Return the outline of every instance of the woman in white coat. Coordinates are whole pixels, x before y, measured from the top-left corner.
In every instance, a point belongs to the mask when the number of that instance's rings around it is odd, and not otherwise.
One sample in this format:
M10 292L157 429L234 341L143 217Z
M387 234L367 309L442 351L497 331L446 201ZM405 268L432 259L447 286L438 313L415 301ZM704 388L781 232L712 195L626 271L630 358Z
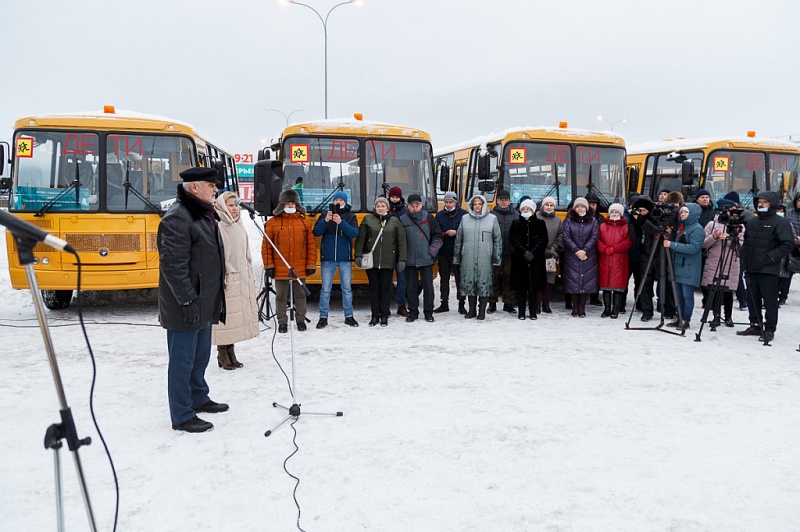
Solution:
M244 365L236 359L234 348L235 343L250 339L259 335L259 326L254 277L248 238L240 213L240 209L235 202L237 198L236 193L228 191L221 194L215 202L215 209L220 219L219 228L224 245L225 265L225 291L226 319L225 323L214 324L212 330L212 344L218 346L218 366L230 371Z

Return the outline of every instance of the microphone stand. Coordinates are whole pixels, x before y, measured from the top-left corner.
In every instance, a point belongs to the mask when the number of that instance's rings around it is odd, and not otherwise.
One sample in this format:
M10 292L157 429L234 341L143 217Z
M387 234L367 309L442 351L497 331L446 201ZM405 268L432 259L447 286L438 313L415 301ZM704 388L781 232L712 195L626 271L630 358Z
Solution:
M264 286L256 299L261 301L258 306L258 319L268 328L270 328L266 321L272 318L275 314L272 313L269 296L270 292L275 293L272 288L270 279L266 272L265 267L263 276L264 282ZM263 238L267 238L262 225L255 219L256 211L251 207L240 201L237 205L248 212L254 224Z
M294 269L288 262L274 243L266 234L264 230L255 220L256 211L248 209L251 218L259 229L262 236L287 268L290 276L289 289L289 326L292 372L290 391L292 399L292 404L290 408L273 401L272 406L286 411L287 415L277 425L265 432L264 436L268 437L281 426L291 419L297 420L301 414L301 405L298 399L296 383L296 364L294 334L296 326L294 298L294 281L300 284L306 295L310 295L310 291L306 285L297 275ZM334 413L305 412L306 415L341 417L344 412L338 411ZM265 297L269 297L268 292Z
M17 236L12 232L17 244L20 263L25 267L28 283L32 295L37 317L43 338L55 384L60 406L61 423L56 423L49 426L46 432L44 443L45 448L54 450L54 459L56 504L58 531L64 532L64 521L61 486L61 476L59 450L62 446L61 439L66 439L68 447L73 455L76 471L91 531L97 530L80 459L77 448L91 443L91 437L79 439L71 410L67 403L61 378L53 347L52 341L45 315L44 305L41 299L33 265L34 261L33 249L38 241L30 236Z

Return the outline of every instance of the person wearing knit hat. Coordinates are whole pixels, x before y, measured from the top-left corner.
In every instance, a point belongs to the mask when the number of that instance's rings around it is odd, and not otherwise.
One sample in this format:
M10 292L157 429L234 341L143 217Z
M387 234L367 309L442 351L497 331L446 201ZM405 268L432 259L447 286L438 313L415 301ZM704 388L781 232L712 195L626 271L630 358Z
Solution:
M266 237L262 239L262 257L267 275L273 279L276 292L275 308L277 316L279 333L288 333L287 304L288 303L290 282L292 283L297 331L307 331L306 318L307 300L305 291L289 269L290 267L303 282L316 271L317 251L312 224L306 221L306 211L300 203L298 192L292 188L281 192L278 205L265 225L265 234L277 248L282 258L278 254L268 242Z
M440 281L440 304L432 312L437 313L449 312L450 280L451 276L455 278L456 293L459 304L459 312L465 314L465 296L461 294L460 268L453 263L453 254L457 231L463 217L468 212L460 207L457 194L451 191L444 193L443 201L444 206L435 216L435 220L440 226L443 244L436 259Z
M498 222L501 232L503 246L500 266L493 269L492 273L493 283L492 292L488 302L487 313L493 313L497 311L497 303L502 297L503 305L503 311L511 313L515 312L516 293L511 288L511 274L513 250L509 242L509 233L513 222L519 217L518 212L511 204L511 197L508 190L502 189L497 192L496 199L496 205L491 209L490 214L494 215Z
M545 251L545 260L550 259L557 262L564 250L563 241L563 222L556 212L556 199L550 196L542 198L541 207L536 214L536 217L544 222L547 228L548 242ZM556 272L553 268L553 271L546 271L546 286L540 293L540 302L541 312L548 314L552 313L550 306L553 290L554 292L556 277Z
M321 284L319 307L319 320L315 328L322 329L327 326L330 308L330 299L334 276L338 270L342 299L342 304L345 318L344 323L351 327L358 327L358 323L355 319L353 313L353 301L351 285L352 275L352 245L354 240L358 235L358 222L347 201L347 194L340 189L333 194L333 202L330 209L322 212L313 228L314 237L321 237L320 246L320 262Z
M648 215L654 208L654 203L648 196L640 195L632 204L632 209L637 210L646 209Z
M373 327L380 323L381 327L387 327L393 286L393 270L397 271L398 278L403 278L407 254L406 237L405 232L398 218L389 214L390 202L384 197L378 197L374 202L374 212L364 217L360 225L354 247L355 263L358 268L365 269L369 285L371 316L368 326ZM372 257L372 267L366 268L362 258L369 253Z
M741 203L740 197L737 191L734 190L727 193L723 198L732 201L738 205Z
M708 223L713 220L716 213L716 209L714 203L711 198L711 194L705 189L699 189L695 197L695 202L702 208L699 223L704 228Z
M407 253L407 258L405 270L407 312L406 321L410 323L418 319L420 312L420 291L423 295L422 311L426 322L433 322L434 299L433 268L437 256L442 246L442 232L433 215L423 209L422 200L419 194L413 193L408 196L408 203L407 212L399 217L400 221L406 233Z
M598 291L597 251L596 246L599 229L599 225L596 219L590 215L588 201L582 197L577 197L563 224L563 240L566 248L562 273L565 293L570 294L572 301L572 317L585 317L585 306L590 294Z
M733 295L739 285L740 265L739 249L743 241L744 225L736 235L728 234L728 223L719 221L724 211L736 205L733 201L723 198L718 200L717 205L721 212L715 215L715 219L705 224L703 247L706 253L701 280L701 286L705 293L713 294L710 301L713 318L708 324L714 328L721 326L721 311L724 307L725 326L731 327L735 325L732 318L733 300ZM733 238L738 238L738 248L734 248ZM724 275L720 275L720 268L724 269Z
M653 319L654 311L653 301L655 276L658 270L657 263L649 264L649 257L654 253L653 249L661 232L657 226L652 222L651 214L655 207L653 201L645 195L639 195L632 203L629 213L630 217L630 224L634 231L636 244L639 256L638 265L629 263L630 268L634 269L634 290L638 297L635 303L636 309L642 312L641 321L649 321Z
M512 224L509 235L509 241L512 246L513 252L511 274L511 284L516 294L518 309L518 320L526 320L526 307L529 312L529 319L536 320L539 312L539 292L545 289L547 280L545 260L545 252L548 240L547 226L542 220L535 216L536 205L532 200L526 199L520 203L520 215Z
M389 213L399 219L400 217L408 212L407 205L403 198L400 186L394 186L389 189ZM408 317L408 312L406 304L406 294L407 290L406 283L406 275L396 275L397 281L396 291L397 309L397 314L404 317Z
M610 317L616 320L624 303L624 299L629 277L629 259L628 252L634 243L630 236L627 219L623 216L624 212L624 206L618 203L612 203L608 209L608 218L599 228L597 247L599 258L598 264L599 272L598 282L599 288L602 292L602 303L604 307L601 317Z

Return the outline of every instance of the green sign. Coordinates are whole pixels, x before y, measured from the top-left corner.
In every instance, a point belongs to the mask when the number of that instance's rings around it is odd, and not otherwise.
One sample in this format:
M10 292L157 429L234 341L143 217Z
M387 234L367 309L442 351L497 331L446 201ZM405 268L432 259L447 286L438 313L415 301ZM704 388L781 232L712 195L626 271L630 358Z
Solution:
M254 177L254 164L236 164L237 171L237 175L240 180L244 179L247 180L252 180Z

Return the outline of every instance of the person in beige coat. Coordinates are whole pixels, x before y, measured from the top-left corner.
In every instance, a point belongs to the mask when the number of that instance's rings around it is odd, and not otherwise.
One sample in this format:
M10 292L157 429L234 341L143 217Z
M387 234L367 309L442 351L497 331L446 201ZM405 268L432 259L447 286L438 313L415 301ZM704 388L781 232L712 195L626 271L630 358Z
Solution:
M212 329L212 344L218 346L218 366L228 370L243 367L242 363L237 360L234 349L235 343L250 339L260 335L254 276L248 238L240 213L240 208L234 201L238 198L234 192L227 191L220 195L215 202L215 209L220 218L219 229L223 240L225 252L225 300L227 312L226 322L214 325Z

